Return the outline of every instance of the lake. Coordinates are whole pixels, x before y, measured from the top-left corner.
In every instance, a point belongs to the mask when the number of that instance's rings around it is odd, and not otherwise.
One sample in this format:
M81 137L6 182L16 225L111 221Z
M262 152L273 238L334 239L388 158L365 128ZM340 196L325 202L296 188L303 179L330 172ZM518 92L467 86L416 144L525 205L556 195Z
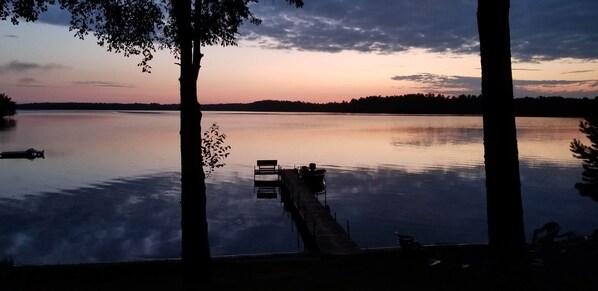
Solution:
M321 197L345 228L349 225L351 236L361 248L397 246L395 231L414 236L423 243L487 243L482 120L479 116L393 115L294 113L205 112L202 125L207 129L214 121L227 136L226 143L232 147L225 167L218 169L207 179L209 232L212 255L301 252L305 249L290 216L279 199L258 199L253 183L253 169L258 159L275 159L287 169L314 163L327 170L325 197ZM174 258L180 254L180 191L179 112L41 111L20 111L13 125L0 129L0 151L24 150L32 147L45 152L46 158L33 160L0 160L0 258L12 257L17 264L55 264ZM573 187L581 178L581 163L570 155L569 144L573 138L587 140L578 130L579 118L517 118L525 228L529 240L534 229L549 221L557 221L564 231L588 234L598 227L598 202L579 195Z

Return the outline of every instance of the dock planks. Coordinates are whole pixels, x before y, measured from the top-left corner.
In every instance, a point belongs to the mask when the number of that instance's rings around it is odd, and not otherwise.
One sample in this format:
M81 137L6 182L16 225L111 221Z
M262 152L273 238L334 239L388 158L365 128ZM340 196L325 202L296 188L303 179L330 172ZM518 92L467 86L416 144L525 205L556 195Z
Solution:
M320 252L327 254L340 255L357 253L361 251L357 245L349 236L330 214L329 208L323 206L320 202L308 188L300 177L296 169L289 170L285 169L281 171L282 186L288 193L303 222L314 240Z

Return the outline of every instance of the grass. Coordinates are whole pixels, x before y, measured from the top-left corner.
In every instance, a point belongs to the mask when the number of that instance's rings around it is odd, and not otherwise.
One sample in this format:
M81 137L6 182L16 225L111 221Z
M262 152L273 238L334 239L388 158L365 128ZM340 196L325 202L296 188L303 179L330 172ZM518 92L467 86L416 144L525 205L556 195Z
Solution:
M353 255L337 256L310 254L280 254L256 256L219 257L213 259L213 283L203 290L399 290L403 289L416 290L598 290L598 254L595 249L570 251L546 262L531 260L518 269L497 267L485 246L444 246L426 248L425 257L404 253L397 249L371 250ZM0 290L182 290L180 260L156 261L69 265L35 266L17 266L0 271ZM429 257L442 262L434 265L429 264Z

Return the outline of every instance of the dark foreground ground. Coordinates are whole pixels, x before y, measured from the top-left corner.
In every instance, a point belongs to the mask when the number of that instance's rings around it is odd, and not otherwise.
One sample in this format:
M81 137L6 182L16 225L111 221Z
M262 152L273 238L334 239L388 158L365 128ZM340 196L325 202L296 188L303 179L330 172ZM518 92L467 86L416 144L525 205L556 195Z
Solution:
M495 266L485 246L444 246L440 247L428 247L422 252L402 252L398 249L372 250L353 255L339 256L329 256L309 254L291 254L231 257L213 258L213 284L207 290L504 290L598 290L598 255L595 248L581 247L562 249L548 256L532 252L523 267L502 269ZM0 290L182 290L180 260L162 261L48 266L0 266Z

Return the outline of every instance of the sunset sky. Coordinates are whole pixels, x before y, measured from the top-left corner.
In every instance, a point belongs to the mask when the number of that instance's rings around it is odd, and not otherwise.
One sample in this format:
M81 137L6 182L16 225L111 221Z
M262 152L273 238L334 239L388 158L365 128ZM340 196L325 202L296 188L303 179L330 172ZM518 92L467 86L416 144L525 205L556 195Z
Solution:
M238 47L206 47L199 81L199 100L203 104L241 102L269 99L315 102L342 101L372 95L396 95L409 93L480 94L480 69L475 0L349 0L305 0L305 8L298 9L285 5L283 0L262 0L259 4L251 5L252 11L264 22L258 26L247 24L242 27ZM6 93L17 103L40 102L139 102L178 103L178 67L169 51L158 52L151 63L152 74L142 73L137 64L140 58L134 56L129 58L107 51L90 36L83 41L75 38L68 28L69 15L57 9L51 9L35 23L24 23L14 26L8 21L0 21L0 93ZM598 97L598 0L527 0L511 2L511 31L515 96L558 95L568 97Z

